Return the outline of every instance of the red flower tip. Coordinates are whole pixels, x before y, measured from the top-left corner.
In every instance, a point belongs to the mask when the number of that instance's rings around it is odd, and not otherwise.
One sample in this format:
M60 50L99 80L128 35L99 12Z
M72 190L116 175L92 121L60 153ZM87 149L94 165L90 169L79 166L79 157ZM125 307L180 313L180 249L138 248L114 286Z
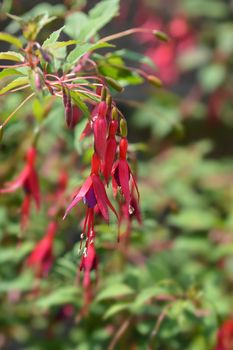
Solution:
M27 152L26 157L28 165L33 166L35 161L37 152L35 148L34 147L30 147Z
M122 138L120 141L119 150L120 148L120 159L125 160L127 156L128 144L128 142L126 138Z
M101 118L105 118L107 113L108 107L107 103L105 101L101 101L99 104L98 109L98 117Z
M109 128L109 137L115 137L118 129L118 121L116 120L111 120Z
M92 157L92 168L91 173L94 174L98 175L100 168L100 160L96 153L94 153Z

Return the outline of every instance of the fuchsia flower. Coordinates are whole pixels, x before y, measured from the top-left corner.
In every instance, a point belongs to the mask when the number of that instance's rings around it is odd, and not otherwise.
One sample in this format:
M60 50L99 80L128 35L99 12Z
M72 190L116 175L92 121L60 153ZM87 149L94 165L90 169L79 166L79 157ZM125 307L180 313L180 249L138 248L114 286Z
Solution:
M0 194L15 192L18 188L22 187L24 191L25 195L24 201L23 201L21 209L21 225L24 229L27 223L30 211L31 200L34 200L37 210L39 210L40 206L40 191L38 177L35 169L36 151L35 147L30 147L27 152L26 159L26 164L24 168L17 178L13 181L8 183L6 187L0 190Z
M118 188L119 186L124 197L125 201L127 207L130 208L131 197L130 188L130 179L132 179L132 181L136 189L139 199L139 193L136 181L132 172L129 165L128 166L127 158L128 142L126 138L121 138L119 147L120 151L119 160L116 161L113 167L112 172L112 184L115 196Z
M65 218L72 208L82 200L84 201L88 208L92 209L97 206L106 222L109 222L109 216L108 207L117 215L115 210L108 198L103 184L101 179L99 175L100 165L100 161L96 154L94 154L92 160L92 169L91 174L86 180L81 188L68 207L65 213L64 218Z
M98 259L96 253L95 248L93 243L91 243L86 250L82 257L80 265L80 271L84 270L83 287L85 288L89 287L90 283L91 283L90 276L90 272L93 270L97 270L98 264Z
M217 344L215 348L215 350L232 350L233 348L233 320L229 319L230 320L226 320L221 327L218 332L217 340Z
M107 184L109 181L109 180L114 162L117 148L116 134L118 127L118 122L115 120L110 121L109 132L106 145L106 149L103 167L103 173Z
M107 129L108 127L106 117L107 112L108 108L107 104L105 101L101 101L98 107L98 114L93 119L94 142L94 148L97 155L101 161L103 161L105 156L106 148Z
M52 221L48 226L47 232L45 236L39 241L31 253L26 262L27 266L28 266L34 269L38 277L39 276L47 276L53 262L53 243L57 227L56 221Z

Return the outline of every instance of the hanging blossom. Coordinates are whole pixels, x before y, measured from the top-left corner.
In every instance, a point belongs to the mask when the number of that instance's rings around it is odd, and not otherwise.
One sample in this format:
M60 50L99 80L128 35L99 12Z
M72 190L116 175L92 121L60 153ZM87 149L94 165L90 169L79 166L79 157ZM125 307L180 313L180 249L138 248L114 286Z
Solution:
M214 350L232 350L233 348L233 320L231 319L227 320L226 320L220 328L218 332L217 339L217 344Z
M75 206L82 200L86 206L86 211L81 238L80 250L84 251L80 265L80 271L84 271L83 285L86 295L85 297L86 303L90 302L92 291L91 287L92 285L90 275L91 271L97 269L98 260L95 249L95 239L96 235L94 225L96 214L102 216L105 221L109 224L109 207L117 217L119 222L123 222L123 216L122 211L124 207L124 219L127 215L127 220L131 221L131 217L134 213L140 223L141 221L140 211L138 205L139 195L136 180L127 161L128 144L127 137L127 128L126 121L117 109L111 98L106 93L106 89L103 88L101 94L101 101L94 107L89 120L82 134L82 138L93 134L94 140L94 153L92 157L92 164L90 176L85 181L72 200L65 212L64 219ZM109 183L111 177L112 179L112 186L115 197L118 191L121 193L120 210L119 216L107 195L105 188ZM85 247L82 249L82 243L85 238ZM125 214L126 210L128 214Z
M23 230L26 227L30 213L31 201L34 200L35 204L38 211L40 208L40 204L41 200L39 184L37 173L35 168L35 164L37 152L35 148L32 145L27 152L26 157L26 162L25 166L17 178L11 182L7 183L5 188L0 189L0 194L9 193L13 192L21 188L23 189L24 193L24 199L21 208L21 226Z
M33 269L37 277L46 277L48 274L50 270L53 263L53 243L57 228L57 222L53 221L49 223L45 236L38 242L28 258L27 257L26 264L27 266Z

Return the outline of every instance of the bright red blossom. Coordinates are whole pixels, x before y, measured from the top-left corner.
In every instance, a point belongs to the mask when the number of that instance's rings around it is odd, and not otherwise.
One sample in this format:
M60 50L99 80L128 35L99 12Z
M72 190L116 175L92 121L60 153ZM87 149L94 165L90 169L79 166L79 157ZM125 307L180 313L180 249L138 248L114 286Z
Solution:
M215 350L232 350L233 348L233 320L230 319L230 320L225 321L221 327L218 332L217 340L217 344L215 348Z
M118 187L120 187L120 188L125 200L125 202L128 208L130 207L131 196L130 189L130 179L132 179L132 181L136 189L139 199L139 194L137 184L126 158L127 158L128 142L126 138L122 138L120 142L119 148L120 150L119 160L116 161L113 167L112 172L112 184L114 192L115 196L116 195Z
M21 225L24 229L27 223L30 211L31 200L34 200L37 210L39 210L40 206L40 191L38 178L36 170L35 171L36 149L31 146L27 152L26 159L26 164L22 171L17 178L13 181L8 183L6 187L0 190L0 194L9 193L16 191L20 187L24 189L25 197L21 209Z
M49 224L46 235L39 241L31 253L26 262L26 264L30 267L34 269L37 276L47 276L53 262L53 243L55 235L57 228L57 224L53 221Z

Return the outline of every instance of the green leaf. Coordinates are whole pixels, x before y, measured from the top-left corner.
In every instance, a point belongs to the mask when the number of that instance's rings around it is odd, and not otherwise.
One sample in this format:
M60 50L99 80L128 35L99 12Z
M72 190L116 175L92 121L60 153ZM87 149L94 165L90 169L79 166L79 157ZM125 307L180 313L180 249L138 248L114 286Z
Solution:
M19 62L24 62L24 57L20 54L12 51L8 51L6 52L0 52L0 60L9 60Z
M61 28L57 30L52 33L51 34L44 42L42 46L42 48L44 48L48 47L52 44L56 43L61 33L61 31L66 27L64 26L62 27Z
M0 95L1 95L17 87L25 85L29 83L29 81L27 77L20 77L16 79L11 82L6 86L1 89L0 90Z
M224 81L226 77L227 72L225 66L221 64L211 64L207 66L200 70L198 74L199 80L204 90L208 92L212 92L213 91L221 85Z
M26 291L31 289L33 284L34 279L32 274L31 271L28 271L24 273L13 279L8 281L2 280L0 286L0 292L7 292L15 290L22 291Z
M18 262L24 258L31 250L33 247L33 243L31 242L26 242L21 245L21 246L17 248L17 254L15 254L15 247L9 247L11 248L4 247L0 252L0 264L7 263L7 262L12 263Z
M94 44L86 43L85 44L81 44L77 46L74 50L71 51L67 57L66 62L66 66L65 64L66 69L70 68L71 67L84 55L88 52L96 50L100 48L108 47L112 47L112 45L107 43L98 43Z
M124 310L129 310L131 306L131 303L126 302L124 303L118 303L113 305L109 308L107 310L103 316L104 319L107 319L115 315Z
M215 213L209 210L201 210L193 208L194 209L184 209L179 213L177 214L173 214L169 215L168 220L169 224L173 225L180 228L188 230L207 230L213 228L217 218Z
M119 0L105 0L98 3L94 8L89 11L88 16L83 13L74 13L67 17L66 21L66 25L65 32L72 37L82 41L86 41L90 39L115 16L116 16L119 10ZM77 27L77 23L80 25Z
M131 50L125 49L120 49L122 50L113 51L115 52L111 55L114 56L119 56L123 58L125 58L129 60L135 61L141 64L145 64L154 69L156 68L156 66L155 64L149 57L139 53L135 52Z
M80 97L78 92L74 91L71 90L70 93L71 97L73 101L81 110L86 118L88 118L90 114L88 107L86 105Z
M22 48L22 42L17 38L10 34L6 33L0 32L0 40L8 42L14 45L19 48Z
M7 69L2 70L0 73L0 80L6 77L12 76L15 75L24 75L21 72L16 69L7 68Z
M47 309L53 306L61 305L73 302L77 301L76 300L78 295L78 291L77 287L73 286L68 286L70 287L64 287L54 291L50 294L39 299L36 303L37 306L42 309Z
M111 284L111 285L102 290L97 296L96 301L99 301L97 302L107 299L113 299L124 296L132 295L134 292L134 290L130 287L125 284Z

